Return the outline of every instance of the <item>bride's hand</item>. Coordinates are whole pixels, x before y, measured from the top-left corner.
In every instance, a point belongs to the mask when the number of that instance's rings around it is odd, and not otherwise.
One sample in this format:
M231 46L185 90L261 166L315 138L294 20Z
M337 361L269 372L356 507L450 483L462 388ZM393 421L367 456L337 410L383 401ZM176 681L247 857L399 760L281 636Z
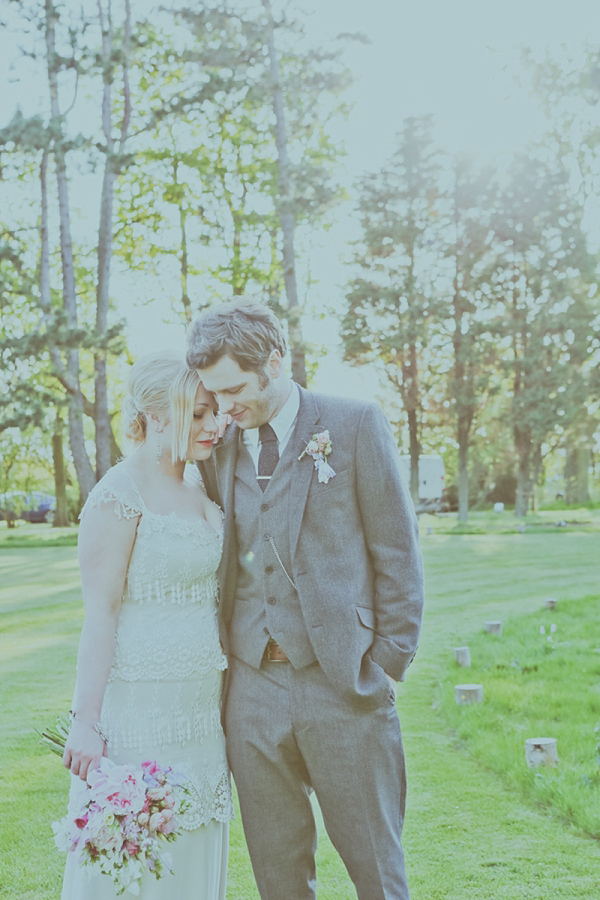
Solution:
M98 768L102 757L107 755L106 743L94 729L93 725L77 719L73 719L62 759L64 766L69 769L73 775L78 775L83 781L87 779L88 772Z

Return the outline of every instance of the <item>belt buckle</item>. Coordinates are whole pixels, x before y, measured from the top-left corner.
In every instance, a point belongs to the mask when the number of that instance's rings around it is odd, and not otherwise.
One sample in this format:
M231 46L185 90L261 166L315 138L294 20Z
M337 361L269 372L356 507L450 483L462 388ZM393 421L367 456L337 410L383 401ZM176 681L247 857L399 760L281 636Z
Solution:
M267 661L274 663L280 663L280 664L288 662L288 658L279 658L271 656L271 652L272 648L276 648L283 653L283 652L275 640L271 638L267 644Z

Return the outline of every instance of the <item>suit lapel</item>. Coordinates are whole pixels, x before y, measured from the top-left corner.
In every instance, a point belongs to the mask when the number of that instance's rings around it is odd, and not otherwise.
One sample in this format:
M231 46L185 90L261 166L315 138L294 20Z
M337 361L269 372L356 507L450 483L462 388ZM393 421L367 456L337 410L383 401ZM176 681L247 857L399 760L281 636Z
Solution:
M296 426L291 439L293 443L294 457L290 495L290 504L289 529L291 556L294 556L298 540L308 494L314 471L314 461L310 456L306 455L299 459L316 430L316 426L320 416L315 397L308 391L299 386L300 394L300 404Z

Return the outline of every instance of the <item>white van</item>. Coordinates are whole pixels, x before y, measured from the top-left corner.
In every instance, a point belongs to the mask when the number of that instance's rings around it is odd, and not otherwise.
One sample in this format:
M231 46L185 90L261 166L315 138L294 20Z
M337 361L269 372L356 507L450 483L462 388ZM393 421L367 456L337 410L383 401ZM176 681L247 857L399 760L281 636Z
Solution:
M419 456L419 490L417 511L422 512L429 510L434 511L440 511L445 487L445 469L443 457L439 455L426 455ZM408 485L410 485L410 456L404 454L400 459Z

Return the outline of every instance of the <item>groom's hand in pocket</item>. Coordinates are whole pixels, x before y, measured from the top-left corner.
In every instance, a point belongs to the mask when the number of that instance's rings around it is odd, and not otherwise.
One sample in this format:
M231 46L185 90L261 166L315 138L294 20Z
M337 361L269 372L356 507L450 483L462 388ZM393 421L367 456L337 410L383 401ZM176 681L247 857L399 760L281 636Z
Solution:
M394 698L396 698L397 686L397 682L386 673L386 676L388 680L390 687L391 690L393 694Z

